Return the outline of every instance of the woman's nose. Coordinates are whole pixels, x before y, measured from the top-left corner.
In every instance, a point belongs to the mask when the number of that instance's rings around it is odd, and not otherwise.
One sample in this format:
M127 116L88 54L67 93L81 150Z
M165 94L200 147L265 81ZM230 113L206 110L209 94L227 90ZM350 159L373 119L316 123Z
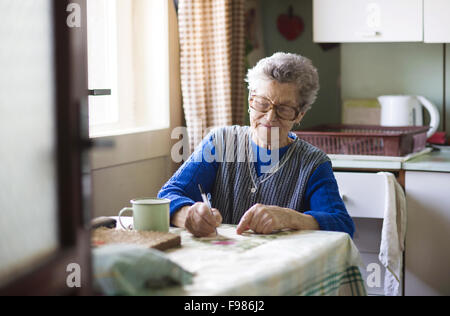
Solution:
M275 109L273 107L265 114L267 115L267 119L268 121L272 121L276 119L277 116L276 113Z

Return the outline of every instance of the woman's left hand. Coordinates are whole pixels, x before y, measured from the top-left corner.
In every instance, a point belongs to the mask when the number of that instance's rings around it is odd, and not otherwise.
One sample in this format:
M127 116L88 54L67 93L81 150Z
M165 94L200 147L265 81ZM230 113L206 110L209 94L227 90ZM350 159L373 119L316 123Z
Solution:
M289 224L291 221L292 216L292 212L296 212L292 210L287 209L276 206L271 206L260 204L255 204L244 214L239 223L237 227L237 234L240 234L245 231L249 229L253 230L255 233L268 234L274 231L286 228L290 228Z

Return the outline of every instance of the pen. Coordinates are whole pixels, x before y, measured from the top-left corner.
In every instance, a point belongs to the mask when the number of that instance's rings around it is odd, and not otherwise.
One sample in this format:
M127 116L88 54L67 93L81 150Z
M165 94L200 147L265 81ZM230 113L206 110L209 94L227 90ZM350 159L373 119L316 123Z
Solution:
M198 185L201 195L203 201L208 207L214 219L215 219L215 217L212 211L212 208L210 202L202 188L201 184L198 184ZM216 234L217 236L217 228L215 228Z

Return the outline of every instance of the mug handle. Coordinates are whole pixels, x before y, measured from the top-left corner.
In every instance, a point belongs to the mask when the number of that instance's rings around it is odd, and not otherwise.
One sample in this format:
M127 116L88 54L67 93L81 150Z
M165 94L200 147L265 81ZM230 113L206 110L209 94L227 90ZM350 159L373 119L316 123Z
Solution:
M129 211L133 212L133 209L130 207L126 207L124 208L119 212L118 216L119 222L123 229L124 228L126 230L130 230L129 228L125 227L121 220L121 217L124 212Z

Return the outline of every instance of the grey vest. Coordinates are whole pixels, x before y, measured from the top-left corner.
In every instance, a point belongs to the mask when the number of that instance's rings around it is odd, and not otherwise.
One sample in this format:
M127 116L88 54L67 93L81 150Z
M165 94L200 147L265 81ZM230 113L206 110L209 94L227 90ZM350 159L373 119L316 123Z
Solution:
M238 224L244 213L255 204L275 205L304 212L304 196L308 179L319 165L329 160L328 156L319 149L296 137L295 141L283 156L279 163L281 167L276 173L264 173L258 178L254 164L254 160L248 126L230 126L213 131L213 142L215 146L219 164L214 186L211 195L212 207L216 208L222 213L223 223L232 224ZM254 186L250 173L256 183L257 192L250 191Z

